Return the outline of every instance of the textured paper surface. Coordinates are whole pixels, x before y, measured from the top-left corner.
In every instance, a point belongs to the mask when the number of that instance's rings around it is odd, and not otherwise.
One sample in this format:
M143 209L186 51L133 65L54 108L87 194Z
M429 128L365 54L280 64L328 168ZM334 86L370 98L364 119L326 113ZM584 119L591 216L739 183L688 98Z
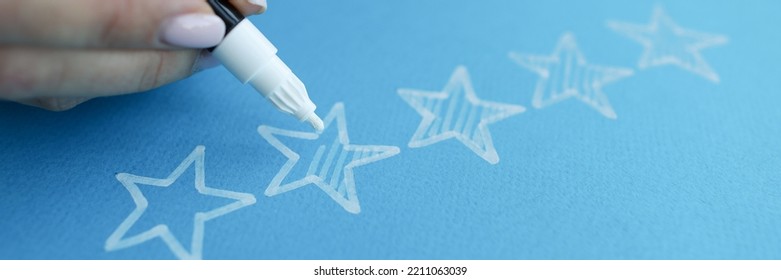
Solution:
M259 126L310 133L308 126L273 110L262 98L221 68L201 72L186 80L142 94L96 99L67 112L56 113L0 102L0 259L167 259L191 256L209 259L670 259L781 258L781 82L777 2L696 1L657 3L649 1L279 1L253 21L280 50L279 54L306 84L323 117L341 102L349 142L333 141L341 131L275 137L301 158L279 185L306 178L310 162L328 162L333 167L312 167L311 180L324 180L267 197L269 186L289 158L259 133ZM230 196L203 195L196 189L197 173L191 165L165 187L136 183L149 205L122 236L134 237L163 224L175 241L157 236L139 243L106 243L139 205L117 174L166 180L199 146L203 146L203 181L208 188L233 192ZM676 30L656 37L669 55L643 60L647 48L637 30L651 26L658 8L681 29L724 37L724 42L705 47L676 50ZM455 96L454 115L465 114L462 123L431 125L430 132L452 137L424 143L413 137L425 118L425 104L416 109L401 93L410 89L423 96ZM469 86L478 100L511 106L515 113L486 123L487 135L476 135L466 128L470 106L466 86L447 85L460 66L468 72ZM546 58L555 57L558 45L564 54L580 53L588 70L622 69L610 81L565 75ZM348 145L387 147L385 155L346 153ZM196 214L217 209L220 215L206 217L200 237L194 238ZM349 167L355 194L350 197L344 174L332 170ZM252 196L257 202L227 211L225 207ZM497 159L477 153L488 151L487 134ZM338 200L360 203L360 212ZM548 90L559 88L564 95L554 98ZM687 37L691 45L710 37ZM558 59L579 65L577 56ZM557 82L540 82L545 72ZM708 64L702 69L695 56Z

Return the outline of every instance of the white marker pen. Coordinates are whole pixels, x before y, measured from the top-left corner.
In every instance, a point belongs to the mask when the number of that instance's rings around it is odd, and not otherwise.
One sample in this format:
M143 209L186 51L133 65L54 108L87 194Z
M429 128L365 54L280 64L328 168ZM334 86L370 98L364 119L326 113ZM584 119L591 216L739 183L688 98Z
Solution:
M300 121L307 121L316 131L322 131L324 127L323 121L314 113L316 107L309 98L304 85L300 80L276 54L277 50L260 31L233 6L226 0L206 0L214 11L226 24L226 35L220 44L210 50L219 61L244 84L249 83L278 109L294 116Z

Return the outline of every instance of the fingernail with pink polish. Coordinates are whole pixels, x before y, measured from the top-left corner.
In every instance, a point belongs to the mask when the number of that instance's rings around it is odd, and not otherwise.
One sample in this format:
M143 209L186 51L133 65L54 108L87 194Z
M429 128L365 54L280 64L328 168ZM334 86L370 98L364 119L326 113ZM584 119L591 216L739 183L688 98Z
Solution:
M225 29L225 24L218 16L211 14L186 14L170 18L164 21L161 27L160 40L165 43L173 46L189 48L206 48L214 46L220 43L224 35Z
M247 0L248 2L249 3L253 5L259 6L259 8L256 12L256 13L260 13L264 12L267 8L267 0Z

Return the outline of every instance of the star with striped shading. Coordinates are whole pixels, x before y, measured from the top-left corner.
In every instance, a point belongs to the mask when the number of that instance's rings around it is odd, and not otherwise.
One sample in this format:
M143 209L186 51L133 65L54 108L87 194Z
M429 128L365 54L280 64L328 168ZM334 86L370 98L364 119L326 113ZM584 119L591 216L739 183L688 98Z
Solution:
M343 103L336 103L324 120L324 129L321 134L287 130L264 125L258 126L258 132L266 141L285 155L289 159L272 180L265 192L265 196L272 196L291 191L310 184L316 185L347 211L357 215L361 209L357 195L356 186L353 174L353 168L361 166L396 155L401 151L396 146L355 145L349 142ZM296 153L281 141L278 136L308 140L313 142L306 145L312 148L310 153L302 154ZM295 176L293 182L283 182L288 176ZM309 160L301 161L302 156ZM334 133L333 137L325 137Z
M487 127L487 125L526 111L523 106L478 100L471 83L467 70L464 66L458 66L442 91L426 91L414 89L399 89L398 94L423 117L419 126L408 145L412 148L424 147L454 137L479 156L491 164L499 163L499 156L493 144L491 134Z
M724 35L710 34L683 28L677 25L661 6L655 6L650 23L643 25L614 21L608 21L607 26L614 31L627 37L643 45L645 50L637 65L641 70L649 67L665 65L674 65L703 77L715 83L719 83L720 77L701 56L700 50L710 47L725 44L730 40Z
M587 62L578 47L574 35L570 33L566 33L560 37L552 55L547 56L523 54L510 52L509 57L519 65L536 73L540 76L532 100L532 106L539 109L570 98L576 98L596 110L604 116L610 119L616 119L617 115L602 90L602 86L620 79L630 76L634 73L631 69L594 65Z

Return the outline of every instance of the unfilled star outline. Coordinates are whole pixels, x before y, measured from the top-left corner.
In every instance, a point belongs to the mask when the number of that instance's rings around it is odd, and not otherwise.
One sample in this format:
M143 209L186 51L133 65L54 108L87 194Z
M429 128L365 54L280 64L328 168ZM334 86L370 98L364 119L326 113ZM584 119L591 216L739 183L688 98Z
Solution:
M577 45L575 35L567 31L560 37L554 50L551 55L537 55L514 52L509 53L509 58L520 66L540 75L532 99L532 107L540 109L571 98L575 98L591 107L608 119L617 119L617 115L602 89L605 85L633 75L634 71L626 68L601 66L588 63Z
M347 212L354 214L359 214L361 210L356 188L353 171L354 168L394 156L400 153L400 149L395 146L367 145L359 145L351 144L349 139L343 103L336 103L324 119L324 131L319 133L296 131L277 128L265 125L259 126L257 130L261 137L287 157L287 161L269 184L265 191L265 195L270 197L291 191L310 184L314 184L324 192ZM317 151L313 156L311 162L300 162L301 156L282 142L278 136L308 140L325 140L323 144L319 145ZM293 178L288 182L284 182L293 169L297 167L307 169L306 175L301 178ZM332 129L337 129L337 136L333 139L319 139Z
M244 207L254 204L256 200L254 195L212 188L205 186L205 172L204 168L205 152L205 146L197 146L191 153L167 178L159 179L123 173L116 174L117 180L125 187L132 197L136 207L109 237L105 244L105 251L112 251L135 246L158 237L165 243L178 259L202 259L205 222L224 215ZM131 236L126 236L131 227L142 217L148 206L148 202L138 185L144 185L158 187L169 187L191 166L195 167L195 178L194 187L197 192L204 195L235 200L231 203L206 212L196 212L193 218L194 222L191 243L188 250L171 232L166 224L159 224L141 233Z
M408 144L409 148L416 148L428 146L451 138L455 138L480 157L491 164L497 164L500 160L497 152L493 144L492 137L487 125L494 123L525 111L524 106L479 100L474 90L466 66L458 66L452 74L444 89L440 91L432 91L403 88L397 90L400 97L421 115L422 119L417 129Z
M715 83L720 83L720 77L709 65L699 52L703 49L728 43L728 37L723 35L705 33L680 27L665 11L660 5L654 7L650 23L642 25L611 20L607 22L608 28L643 45L644 51L638 63L639 69L645 69L650 67L666 65L675 65Z

